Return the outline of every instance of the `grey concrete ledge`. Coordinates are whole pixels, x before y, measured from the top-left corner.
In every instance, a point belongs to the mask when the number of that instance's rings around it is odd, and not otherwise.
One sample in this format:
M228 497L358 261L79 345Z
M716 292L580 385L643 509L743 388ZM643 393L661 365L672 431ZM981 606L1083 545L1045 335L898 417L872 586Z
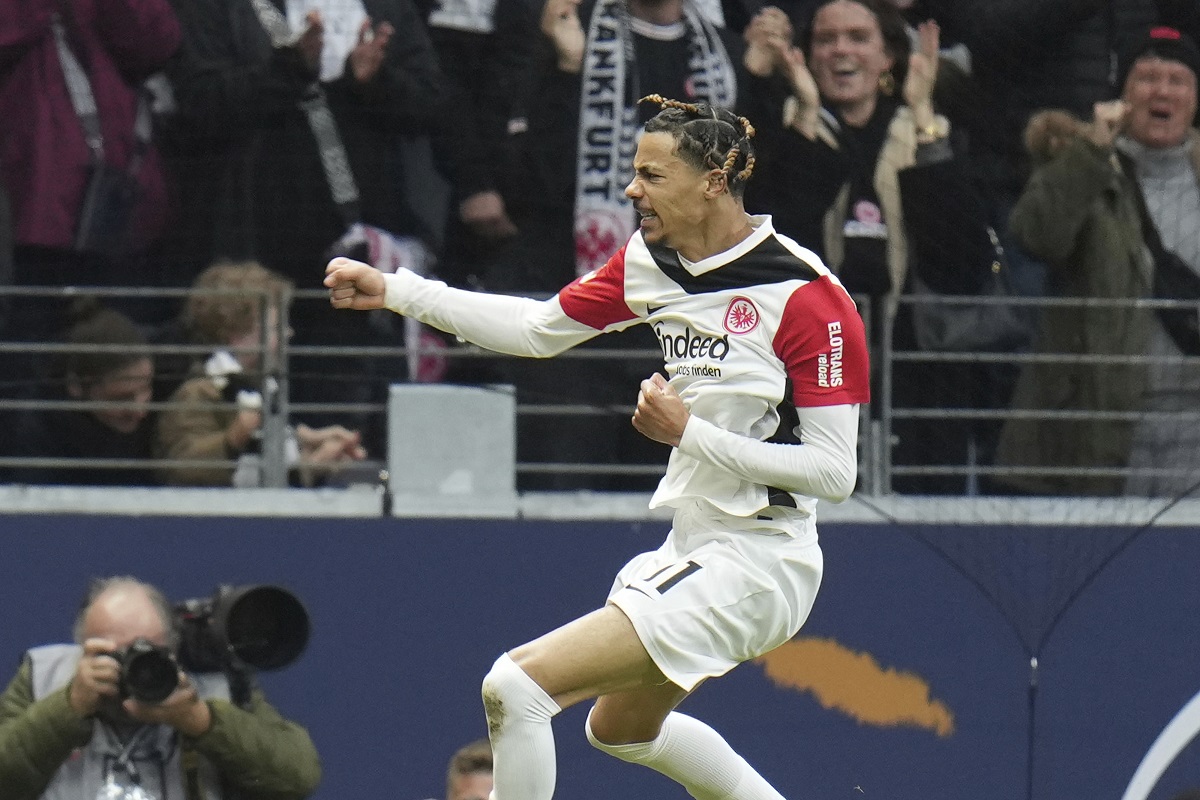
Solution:
M0 485L0 514L87 514L141 516L375 518L385 515L382 489L371 485L317 489L146 488L104 488ZM1200 500L1038 498L855 497L842 504L821 503L818 519L824 523L922 524L1103 526L1110 525L1200 526ZM515 506L461 513L441 500L427 508L395 507L394 516L408 518L472 518L554 520L668 521L669 511L648 509L649 494L636 493L566 492L531 492L517 496Z

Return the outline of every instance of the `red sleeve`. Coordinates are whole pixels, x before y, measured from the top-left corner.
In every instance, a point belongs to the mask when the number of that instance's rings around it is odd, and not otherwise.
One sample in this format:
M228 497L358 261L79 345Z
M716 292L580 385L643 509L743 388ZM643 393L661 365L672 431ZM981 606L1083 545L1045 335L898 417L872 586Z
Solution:
M603 267L577 279L559 292L558 298L565 313L574 320L597 330L603 330L611 325L637 318L625 302L625 249L623 246Z
M811 407L847 404L863 404L869 402L869 361L865 330L857 309L844 289L825 276L798 288L789 298L773 342L775 352L783 362L793 387L792 403L797 407Z

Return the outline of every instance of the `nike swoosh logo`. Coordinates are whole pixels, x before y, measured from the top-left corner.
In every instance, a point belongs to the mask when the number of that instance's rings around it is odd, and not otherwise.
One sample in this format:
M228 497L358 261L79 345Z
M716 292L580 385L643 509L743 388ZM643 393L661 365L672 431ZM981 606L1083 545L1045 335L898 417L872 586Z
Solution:
M655 306L651 306L647 305L647 314L652 315L656 313L666 307L665 305Z

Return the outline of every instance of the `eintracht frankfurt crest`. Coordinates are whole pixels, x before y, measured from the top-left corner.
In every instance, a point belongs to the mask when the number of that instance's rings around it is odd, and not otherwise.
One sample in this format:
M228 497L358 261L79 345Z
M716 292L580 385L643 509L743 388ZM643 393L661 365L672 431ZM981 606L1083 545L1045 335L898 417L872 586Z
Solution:
M760 319L759 311L749 299L740 296L735 298L730 302L724 317L724 328L732 334L743 334L751 332L758 326Z

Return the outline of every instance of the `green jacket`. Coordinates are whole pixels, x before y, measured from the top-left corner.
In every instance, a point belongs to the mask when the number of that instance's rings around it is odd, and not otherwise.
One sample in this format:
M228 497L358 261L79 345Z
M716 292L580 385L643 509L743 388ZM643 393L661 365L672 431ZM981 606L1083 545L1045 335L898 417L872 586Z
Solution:
M1010 226L1024 248L1047 264L1053 294L1064 297L1126 299L1153 297L1153 260L1147 248L1139 214L1136 178L1125 171L1112 153L1098 149L1082 136L1082 123L1061 112L1042 112L1031 120L1027 140L1033 153L1045 162L1033 174L1011 215ZM1003 428L996 461L1000 467L1121 468L1128 463L1134 422L1108 418L1082 421L1010 419ZM1011 405L1014 410L1132 412L1141 409L1146 369L1141 363L1103 364L1050 362L1026 364L1019 378ZM1157 320L1152 309L1125 307L1047 307L1042 315L1035 352L1046 354L1145 356ZM1121 476L1090 476L1069 473L1058 476L1008 476L1000 479L1023 490L1041 494L1120 495L1125 481ZM1194 166L1200 176L1200 147L1193 148Z
M255 689L248 710L224 701L209 700L213 724L206 733L187 742L198 754L212 763L226 785L237 791L241 800L300 800L313 793L320 779L320 761L306 729L283 718L265 699L261 692ZM34 698L30 659L26 658L0 699L0 783L4 800L36 800L59 768L75 749L86 744L92 732L92 720L79 716L68 704L69 685L36 702Z

